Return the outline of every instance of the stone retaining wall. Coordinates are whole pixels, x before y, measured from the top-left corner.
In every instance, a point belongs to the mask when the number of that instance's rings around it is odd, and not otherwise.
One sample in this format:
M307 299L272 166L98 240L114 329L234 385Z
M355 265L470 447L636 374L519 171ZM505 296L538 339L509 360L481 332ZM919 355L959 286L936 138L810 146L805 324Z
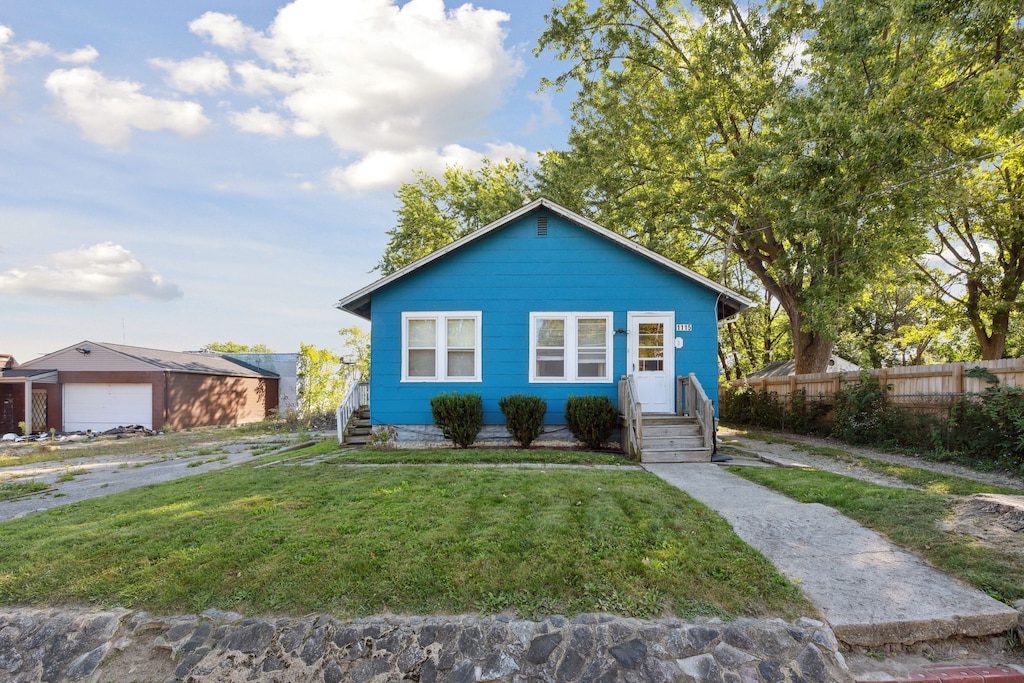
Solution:
M388 681L471 683L479 681L542 682L630 682L634 681L732 683L779 682L833 683L853 680L830 629L819 621L741 620L735 622L626 619L588 613L571 619L556 616L535 622L502 616L395 617L340 620L322 614L299 618L250 618L212 610L197 616L156 617L143 612L31 609L0 609L0 680L22 683L77 681L179 681L195 683L249 681L374 683Z

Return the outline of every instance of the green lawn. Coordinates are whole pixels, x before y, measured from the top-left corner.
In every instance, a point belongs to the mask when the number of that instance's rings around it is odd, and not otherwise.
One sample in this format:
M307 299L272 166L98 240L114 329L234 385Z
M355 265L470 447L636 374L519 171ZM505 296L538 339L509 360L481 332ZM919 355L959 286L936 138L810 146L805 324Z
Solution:
M765 559L740 541L722 519L680 492L643 471L432 466L347 467L328 464L256 468L252 464L71 505L0 524L0 603L117 605L159 612L193 612L213 607L251 613L305 614L316 610L347 616L386 612L413 614L513 611L525 616L603 611L635 616L758 615L795 616L814 612L801 596Z
M330 463L423 464L472 464L476 463L505 464L521 463L536 464L617 465L638 465L618 452L597 452L573 449L545 449L541 448L521 449L493 449L479 448L457 449L438 448L418 449L380 449L342 450L331 440L310 448L288 453L288 457L312 454L329 455L336 452L336 456L326 461Z
M1024 556L983 547L969 536L941 530L937 523L949 514L957 497L978 493L1021 493L1013 489L1001 489L958 477L938 474L915 468L889 465L872 461L871 468L925 488L920 490L880 486L857 479L821 471L777 468L730 468L734 473L767 486L799 501L827 505L865 526L883 534L894 542L925 558L941 569L1008 603L1024 597Z

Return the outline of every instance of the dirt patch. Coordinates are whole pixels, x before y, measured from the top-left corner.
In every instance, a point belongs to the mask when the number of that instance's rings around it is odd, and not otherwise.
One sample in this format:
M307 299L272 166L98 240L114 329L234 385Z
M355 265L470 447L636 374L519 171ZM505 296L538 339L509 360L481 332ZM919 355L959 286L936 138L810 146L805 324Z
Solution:
M1024 554L1024 496L992 494L976 494L961 499L954 506L949 517L939 524L943 530L971 536L985 546L1006 552Z

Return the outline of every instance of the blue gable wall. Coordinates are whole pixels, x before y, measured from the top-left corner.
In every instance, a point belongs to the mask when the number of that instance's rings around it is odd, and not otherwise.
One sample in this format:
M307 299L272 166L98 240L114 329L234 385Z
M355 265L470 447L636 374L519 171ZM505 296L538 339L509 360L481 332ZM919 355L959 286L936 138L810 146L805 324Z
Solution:
M674 333L685 342L676 352L675 375L694 372L717 407L717 293L541 208L412 272L375 292L372 299L371 390L371 417L374 424L431 424L430 399L441 392L479 393L483 396L486 424L505 424L497 403L502 396L519 393L543 396L548 403L547 424L564 424L564 405L568 395L603 394L617 402L617 380L626 370L626 333L614 334L613 382L594 384L529 383L529 317L531 312L613 312L615 329L626 329L628 311L675 311L675 323L692 325L692 331ZM482 311L482 382L401 382L401 313L421 311L477 311ZM548 216L548 236L537 236L536 216Z

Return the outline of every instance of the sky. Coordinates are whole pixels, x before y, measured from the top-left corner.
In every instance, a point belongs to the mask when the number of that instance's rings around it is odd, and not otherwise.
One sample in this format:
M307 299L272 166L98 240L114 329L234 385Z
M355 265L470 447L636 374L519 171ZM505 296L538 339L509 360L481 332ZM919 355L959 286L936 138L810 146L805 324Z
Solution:
M553 0L482 0L469 4L438 0L175 0L169 3L128 0L3 0L0 10L0 349L23 362L86 340L173 350L195 350L213 341L266 345L278 352L296 352L302 342L343 352L339 329L366 322L334 308L338 299L372 282L399 205L393 193L419 169L439 174L450 162L476 168L482 159L531 158L540 150L564 147L569 125L568 94L539 90L541 78L557 76L564 65L532 54Z

